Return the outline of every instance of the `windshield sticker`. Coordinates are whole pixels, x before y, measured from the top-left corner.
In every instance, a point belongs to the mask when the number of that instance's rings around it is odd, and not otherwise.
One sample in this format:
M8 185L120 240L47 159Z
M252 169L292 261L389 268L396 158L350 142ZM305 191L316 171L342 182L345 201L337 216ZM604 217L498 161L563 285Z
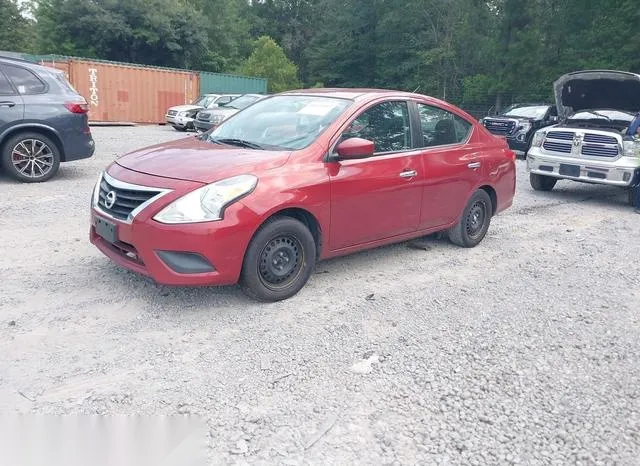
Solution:
M337 104L333 102L311 102L296 112L301 115L325 116L329 114L331 111L337 107Z

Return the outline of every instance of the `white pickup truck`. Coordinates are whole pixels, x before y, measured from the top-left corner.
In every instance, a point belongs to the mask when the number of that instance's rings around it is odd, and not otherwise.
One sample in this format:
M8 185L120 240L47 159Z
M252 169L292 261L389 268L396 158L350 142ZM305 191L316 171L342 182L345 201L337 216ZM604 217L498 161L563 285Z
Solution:
M621 71L603 70L591 70L570 73L563 76L554 83L554 90L560 123L538 130L534 135L531 147L527 155L527 169L530 174L530 183L534 190L551 191L559 178L581 182L611 185L627 188L629 192L629 202L633 204L640 180L640 139L626 135L627 129L640 110L640 75Z

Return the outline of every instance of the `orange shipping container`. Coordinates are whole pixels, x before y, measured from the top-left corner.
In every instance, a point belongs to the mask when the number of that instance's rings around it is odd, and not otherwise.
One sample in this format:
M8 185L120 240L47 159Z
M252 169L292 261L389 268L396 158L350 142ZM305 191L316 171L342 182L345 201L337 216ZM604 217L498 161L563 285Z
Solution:
M89 103L89 121L96 122L164 123L166 110L172 106L191 103L199 96L199 74L191 72L139 66L78 60L69 60L66 64L70 81L73 86ZM64 70L64 64L59 62L45 64Z

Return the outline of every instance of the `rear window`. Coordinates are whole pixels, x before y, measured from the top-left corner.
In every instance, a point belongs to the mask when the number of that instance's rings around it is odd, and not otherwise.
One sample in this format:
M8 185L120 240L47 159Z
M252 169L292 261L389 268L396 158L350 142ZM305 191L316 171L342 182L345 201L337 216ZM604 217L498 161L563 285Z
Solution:
M45 92L47 86L32 72L24 68L17 66L5 64L2 68L9 79L21 95L39 94Z
M75 94L78 94L77 90L73 87L71 83L67 80L63 72L51 72L51 73L54 77L63 87L64 88Z

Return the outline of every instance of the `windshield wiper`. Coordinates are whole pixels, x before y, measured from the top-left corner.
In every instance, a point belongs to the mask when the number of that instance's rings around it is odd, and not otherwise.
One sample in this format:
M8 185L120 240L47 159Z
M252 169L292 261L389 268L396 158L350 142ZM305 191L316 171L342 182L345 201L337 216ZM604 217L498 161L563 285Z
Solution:
M607 116L596 111L586 110L583 111L594 115L599 116L607 120L608 121L612 121L610 120L612 119Z
M264 150L264 148L262 145L241 139L231 138L209 138L212 142L249 148L251 149Z

